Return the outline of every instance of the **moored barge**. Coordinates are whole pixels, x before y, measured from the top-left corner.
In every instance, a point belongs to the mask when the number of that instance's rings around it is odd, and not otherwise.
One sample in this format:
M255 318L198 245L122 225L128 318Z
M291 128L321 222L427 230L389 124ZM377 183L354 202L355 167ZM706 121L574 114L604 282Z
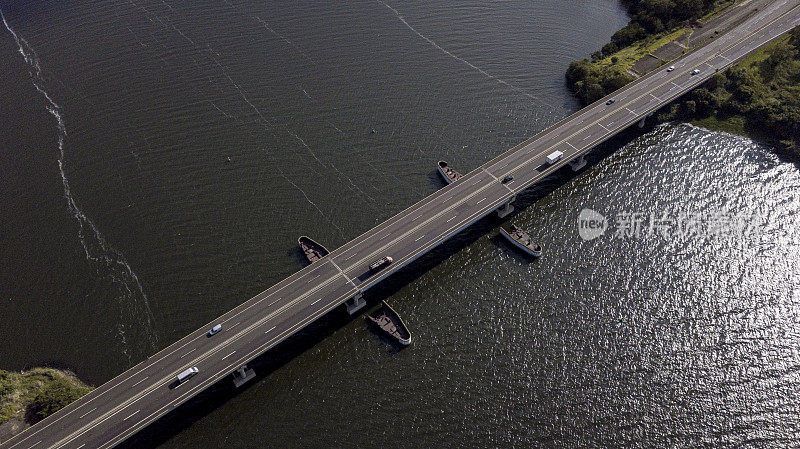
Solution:
M528 233L515 225L511 225L510 231L506 231L504 228L500 227L500 233L515 246L527 254L536 258L540 257L542 253L542 249L541 245L534 243Z
M298 243L304 255L309 262L313 263L319 260L329 254L329 251L322 245L316 242L309 237L305 236L298 237Z
M411 333L398 314L384 301L382 301L382 307L373 313L366 315L366 319L391 338L403 345L410 345L412 338Z
M452 168L444 161L438 161L437 168L440 174L447 183L448 184L452 183L460 179L463 175Z

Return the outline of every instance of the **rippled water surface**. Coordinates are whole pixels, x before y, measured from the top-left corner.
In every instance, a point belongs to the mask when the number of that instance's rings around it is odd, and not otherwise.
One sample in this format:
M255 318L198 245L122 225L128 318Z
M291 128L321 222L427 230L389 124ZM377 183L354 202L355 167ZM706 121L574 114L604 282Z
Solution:
M29 3L0 0L4 26L0 31L0 314L4 321L0 350L1 369L47 364L67 367L97 385L302 267L294 242L303 233L335 248L441 187L433 166L439 158L466 172L577 109L564 87L563 72L569 61L595 51L628 20L616 1L454 2L210 2L150 1ZM497 237L498 220L485 220L374 293L399 310L414 332L415 344L399 352L367 328L362 320L331 317L256 363L264 377L237 395L222 385L128 443L128 447L322 447L399 445L409 447L796 447L799 435L800 329L798 168L756 142L683 125L665 125L629 141L608 144L579 175L563 171L521 197L522 210L512 218L546 247L541 260L528 262ZM607 217L607 232L588 242L578 235L578 214L587 207Z

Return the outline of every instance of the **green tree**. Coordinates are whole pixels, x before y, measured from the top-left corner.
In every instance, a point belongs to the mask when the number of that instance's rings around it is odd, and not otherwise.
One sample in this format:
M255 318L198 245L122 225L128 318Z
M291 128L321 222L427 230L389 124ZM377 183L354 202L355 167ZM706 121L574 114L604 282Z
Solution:
M78 386L63 378L56 378L45 386L36 396L30 405L28 410L31 415L33 421L39 421L54 413L90 391L89 387L84 387Z

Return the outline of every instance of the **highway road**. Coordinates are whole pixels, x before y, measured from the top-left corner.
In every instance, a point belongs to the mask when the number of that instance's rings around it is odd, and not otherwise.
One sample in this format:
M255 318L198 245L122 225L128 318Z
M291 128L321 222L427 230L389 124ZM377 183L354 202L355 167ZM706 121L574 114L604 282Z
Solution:
M56 448L110 448L264 352L361 291L365 290L478 220L493 212L520 192L667 103L702 83L718 69L722 70L758 47L800 24L800 0L778 0L717 40L675 62L676 71L658 70L614 93L615 103L608 105L602 99L506 152L332 252L329 256L282 281L116 377L81 399L1 445L1 449ZM372 276L366 276L367 265L386 254L392 256L396 262ZM193 365L199 368L198 374L176 388L169 388L178 373ZM564 153L564 159L553 165L546 165L545 156L557 150ZM212 338L205 334L216 323L223 323L223 330ZM508 174L514 174L514 180L506 185L498 181Z

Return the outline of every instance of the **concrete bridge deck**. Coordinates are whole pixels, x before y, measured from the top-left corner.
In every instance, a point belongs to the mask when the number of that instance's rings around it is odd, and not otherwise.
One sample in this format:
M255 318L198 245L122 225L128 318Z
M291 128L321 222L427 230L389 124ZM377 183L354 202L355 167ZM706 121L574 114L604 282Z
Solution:
M362 292L473 223L509 203L517 194L694 87L770 40L800 24L800 0L778 0L717 40L675 62L676 70L670 73L660 69L614 93L615 103L607 106L604 98L499 156L332 252L326 257L289 277L104 384L88 395L1 445L1 449L56 448L107 448L112 447L282 341L314 320ZM372 276L365 275L370 262L387 255L393 256L395 262ZM169 388L178 373L195 365L200 373L176 388ZM549 166L544 158L554 151L563 151L564 159ZM211 325L223 323L223 330L212 338L206 335ZM508 174L514 174L514 180L506 185L499 181ZM695 69L702 71L695 76L690 73Z

